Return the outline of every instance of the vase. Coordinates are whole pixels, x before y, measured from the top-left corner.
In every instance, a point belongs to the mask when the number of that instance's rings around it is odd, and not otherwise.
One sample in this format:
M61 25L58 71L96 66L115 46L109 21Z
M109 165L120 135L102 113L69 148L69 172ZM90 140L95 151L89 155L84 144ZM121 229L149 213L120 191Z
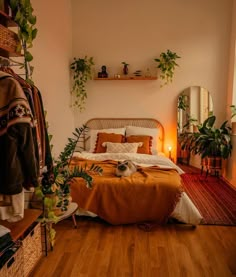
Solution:
M123 68L123 73L124 75L128 75L128 65L125 64Z

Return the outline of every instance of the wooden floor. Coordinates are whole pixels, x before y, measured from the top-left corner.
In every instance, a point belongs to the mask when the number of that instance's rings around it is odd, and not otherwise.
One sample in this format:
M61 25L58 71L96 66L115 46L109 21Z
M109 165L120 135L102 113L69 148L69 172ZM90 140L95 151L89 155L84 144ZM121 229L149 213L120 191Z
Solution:
M117 226L111 226L99 221L84 218L78 218L78 229L73 228L71 219L64 220L55 225L57 233L54 250L49 252L47 257L43 257L38 264L31 276L38 277L44 277L51 276L56 277L63 276L67 277L72 276L89 276L94 277L99 276L119 277L124 276L145 277L154 276L163 277L194 276L199 277L206 276L213 277L236 276L236 227L214 226L207 226L201 225L194 229L192 227L182 224L177 225L171 224L160 226L150 232L146 232L140 229L137 225Z

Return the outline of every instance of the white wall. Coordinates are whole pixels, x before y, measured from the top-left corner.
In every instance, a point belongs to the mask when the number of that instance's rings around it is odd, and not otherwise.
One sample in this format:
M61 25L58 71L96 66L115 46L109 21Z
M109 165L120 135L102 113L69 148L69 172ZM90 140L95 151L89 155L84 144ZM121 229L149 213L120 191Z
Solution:
M33 64L35 68L34 69L33 79L36 85L40 90L43 97L44 107L48 114L46 119L49 123L49 133L53 135L53 153L56 158L62 149L63 149L68 137L70 136L74 128L74 120L73 113L70 107L70 85L69 64L71 56L72 37L71 24L71 8L70 1L66 0L62 0L58 1L54 0L46 1L48 0L32 0L31 2L34 9L34 13L37 17L38 36L35 40L32 52L34 57Z
M236 105L236 0L233 1L232 18L232 25L230 41L229 62L228 86L227 101L228 105L227 106L233 105L232 104ZM231 136L232 140L233 150L231 156L231 157L228 161L226 173L226 179L232 184L236 187L236 136L235 134ZM228 108L228 119L230 116L230 109ZM236 117L234 117L232 121L236 122Z
M124 0L117 1L113 0L93 1L71 0L72 6L72 32L73 36L72 51L73 57L93 56L96 64L96 72L100 70L102 64L106 65L110 75L121 72L122 67L121 62L125 61L130 64L129 68L131 72L149 67L154 75L156 71L154 58L158 57L160 53L169 49L181 56L178 62L180 66L176 71L173 83L160 89L160 80L156 81L90 81L88 85L88 97L86 111L81 114L77 111L75 120L77 127L92 117L152 117L158 119L165 126L166 134L166 151L168 145L172 145L175 152L177 114L176 109L178 94L187 87L195 85L201 86L209 90L213 98L214 110L220 123L226 117L226 98L228 75L229 48L231 23L232 0L145 0L128 1Z
M176 120L177 116L176 107L178 94L188 86L199 85L209 90L213 98L214 110L220 123L225 118L227 102L225 95L227 90L229 59L229 49L231 26L232 0L142 0L131 1L123 0L118 1L110 0L97 1L87 0L61 0L41 1L31 0L38 20L37 25L39 32L33 48L35 70L34 75L34 81L41 91L45 108L48 112L49 130L53 135L54 152L55 156L61 151L74 126L74 116L70 104L70 88L69 65L73 57L93 56L96 64L96 73L103 64L107 65L108 72L112 75L121 71L122 67L121 62L125 61L129 63L130 72L140 69L150 68L154 75L156 71L154 58L159 56L160 52L170 49L181 56L172 85L160 88L160 80L154 81L112 81L108 82L100 81L90 81L88 85L88 99L86 109L83 113L75 112L75 125L79 126L87 120L93 117L153 117L159 119L165 127L166 133L166 146L172 144L175 152L176 132Z

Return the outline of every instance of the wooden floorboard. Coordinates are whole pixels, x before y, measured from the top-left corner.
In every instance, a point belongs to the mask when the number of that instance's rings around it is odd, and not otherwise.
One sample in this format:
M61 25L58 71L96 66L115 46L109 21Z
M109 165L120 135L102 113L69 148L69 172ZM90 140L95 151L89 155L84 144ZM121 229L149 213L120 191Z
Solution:
M198 277L207 276L211 277L215 276L220 277L236 276L236 228L223 226L210 226L200 225L194 229L192 227L182 224L168 224L164 226L158 226L155 230L148 232L139 229L137 225L115 226L111 226L99 220L93 220L86 218L78 218L78 228L74 230L72 220L68 219L56 224L56 241L54 250L49 252L47 257L42 258L31 275L35 277L73 276L77 277L84 276L89 276L94 277L99 276L119 277L124 276L147 277L158 276L162 277L194 276Z

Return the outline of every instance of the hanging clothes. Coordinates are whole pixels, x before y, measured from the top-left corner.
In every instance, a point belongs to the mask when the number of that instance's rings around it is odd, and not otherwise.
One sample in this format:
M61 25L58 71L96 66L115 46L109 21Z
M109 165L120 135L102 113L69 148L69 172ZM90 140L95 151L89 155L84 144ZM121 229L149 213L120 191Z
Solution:
M18 75L8 66L2 66L0 69L0 219L6 220L10 222L15 222L21 220L24 216L24 211L25 201L24 203L25 190L38 185L38 179L40 175L40 170L46 165L49 170L53 167L53 163L44 112L42 97L39 91L36 87L29 84L22 78Z
M40 142L41 160L40 164L40 168L42 168L46 165L48 170L51 170L53 166L53 160L52 158L50 144L47 129L45 117L45 112L44 110L42 97L40 92L37 87L33 86L32 87L33 102L34 104L35 116L37 121L38 133Z
M37 159L37 148L33 138L32 129L34 125L32 113L29 104L22 88L20 85L11 75L4 72L0 72L0 194L9 195L17 194L22 192L23 187L27 189L30 187L37 185L39 174L39 162Z
M30 106L34 119L34 124L35 128L32 129L33 134L35 143L37 142L38 154L39 165L41 170L45 165L49 169L51 169L53 165L53 162L48 134L44 112L43 102L41 94L37 87L26 82L23 78L18 75L8 66L3 66L5 67L0 67L0 70L10 74L19 82L26 96Z
M16 222L24 218L24 190L22 190L22 192L18 194L10 195L6 195L0 194L0 219L2 220L6 220L9 222Z

